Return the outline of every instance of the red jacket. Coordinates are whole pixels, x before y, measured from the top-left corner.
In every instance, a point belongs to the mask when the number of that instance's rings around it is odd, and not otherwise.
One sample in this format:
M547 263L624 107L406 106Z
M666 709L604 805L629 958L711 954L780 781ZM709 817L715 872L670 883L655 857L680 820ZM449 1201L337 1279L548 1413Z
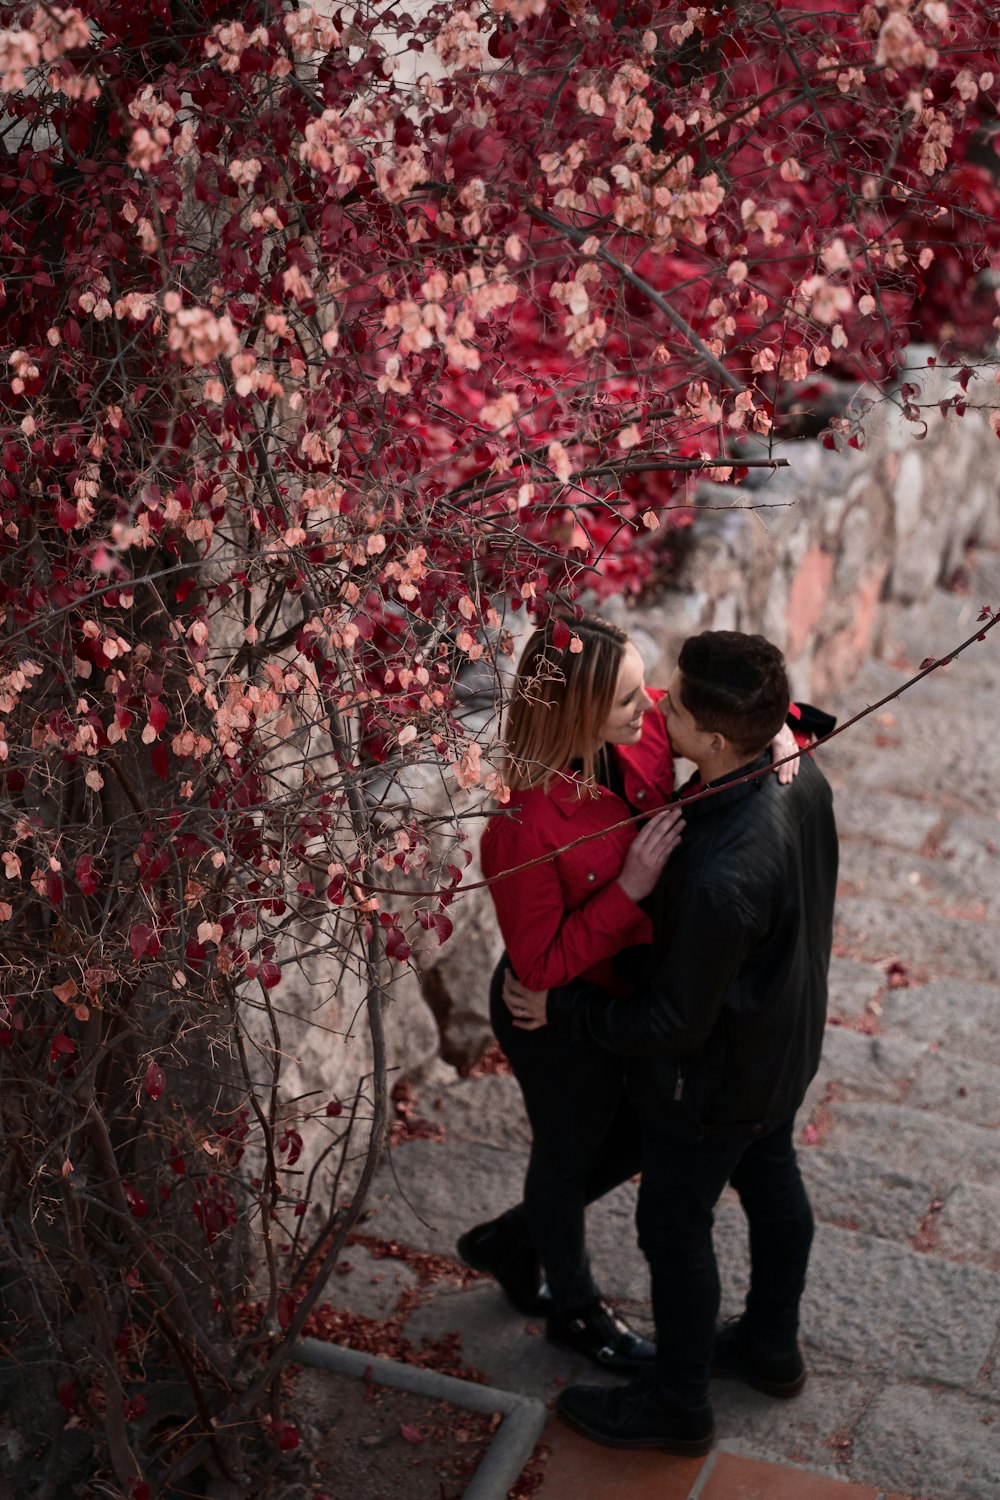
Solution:
M530 988L541 990L559 986L580 975L617 992L622 986L610 959L625 947L652 941L650 920L616 882L637 829L632 825L611 831L615 824L632 816L629 805L609 789L600 787L598 796L578 797L579 777L566 772L552 779L549 791L534 789L514 793L506 809L490 818L481 845L482 870L488 879L591 834L604 834L490 886L499 925L515 974ZM633 746L614 747L628 799L636 807L650 813L662 806L674 791L673 760L663 717L655 706L644 715L641 739ZM655 704L664 694L650 691Z

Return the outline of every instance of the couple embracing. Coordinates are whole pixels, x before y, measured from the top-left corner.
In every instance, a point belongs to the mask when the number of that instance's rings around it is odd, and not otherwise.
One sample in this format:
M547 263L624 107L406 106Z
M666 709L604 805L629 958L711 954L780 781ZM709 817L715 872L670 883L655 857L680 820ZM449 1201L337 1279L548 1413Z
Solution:
M506 949L491 986L491 1022L524 1095L534 1138L521 1203L461 1236L457 1250L469 1265L492 1274L519 1311L544 1316L549 1339L631 1379L625 1386L569 1386L557 1405L566 1422L600 1443L697 1456L710 1448L715 1428L708 1393L712 1373L739 1378L775 1396L795 1396L806 1378L796 1333L814 1222L793 1149L793 1119L820 1061L838 854L830 788L810 757L771 767L797 747L788 718L789 688L781 652L760 636L708 631L686 641L666 692L646 688L640 655L623 631L589 616L571 624L568 646L553 643L567 628L552 621L532 635L522 656L505 725L511 803L489 821L481 851ZM641 1171L637 1237L650 1267L656 1343L641 1337L604 1301L592 1275L585 1242L585 1206ZM718 1329L719 1280L712 1241L713 1210L727 1182L737 1191L749 1222L751 1279L742 1317ZM696 772L674 803L674 754L694 762Z

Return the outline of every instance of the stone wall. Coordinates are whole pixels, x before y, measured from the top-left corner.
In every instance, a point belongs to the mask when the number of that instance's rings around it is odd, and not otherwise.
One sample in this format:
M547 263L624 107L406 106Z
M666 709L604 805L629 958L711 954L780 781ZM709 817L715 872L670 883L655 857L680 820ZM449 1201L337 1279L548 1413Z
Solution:
M878 649L881 606L885 601L915 602L954 577L971 545L1000 546L1000 444L983 412L974 410L973 384L966 417L931 415L923 439L889 400L872 407L865 421L866 448L829 451L817 439L775 444L774 457L789 458L788 468L752 471L743 488L703 485L684 563L673 587L638 607L619 600L603 601L600 612L628 628L643 655L651 684L667 681L683 638L701 629L737 629L764 633L785 651L795 696L820 704L849 682L870 650ZM487 984L500 949L487 892L474 891L454 904L455 933L444 949L424 952L421 980L442 1034L442 1055L453 1062L471 1061L488 1039ZM946 370L910 374L923 385L922 401L937 402L957 389ZM411 1068L426 1060L414 1054L401 1063ZM990 371L977 384L992 391ZM406 1044L406 1027L396 1033Z

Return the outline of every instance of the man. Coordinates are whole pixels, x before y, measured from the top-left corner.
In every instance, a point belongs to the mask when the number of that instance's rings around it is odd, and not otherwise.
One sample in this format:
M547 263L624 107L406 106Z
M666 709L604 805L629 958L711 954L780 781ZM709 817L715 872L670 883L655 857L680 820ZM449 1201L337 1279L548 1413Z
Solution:
M830 788L810 758L787 786L770 774L766 746L785 718L790 691L780 651L762 637L724 631L703 633L685 642L665 700L665 717L674 752L693 761L698 773L680 794L713 793L685 805L686 833L653 894L653 960L634 994L617 998L597 989L536 995L508 977L506 999L523 1026L547 1024L567 1035L585 1034L629 1059L630 1088L643 1120L642 1182L637 1215L639 1242L650 1264L657 1343L656 1373L616 1389L573 1386L561 1394L557 1408L568 1423L599 1443L693 1455L708 1451L715 1431L708 1391L710 1372L741 1378L774 1396L795 1396L806 1379L796 1331L813 1229L812 1213L797 1167L792 1136L794 1117L818 1065L823 1034L837 864L837 844ZM736 1188L750 1224L751 1282L742 1318L716 1332L720 1284L711 1237L714 1206L728 1181Z

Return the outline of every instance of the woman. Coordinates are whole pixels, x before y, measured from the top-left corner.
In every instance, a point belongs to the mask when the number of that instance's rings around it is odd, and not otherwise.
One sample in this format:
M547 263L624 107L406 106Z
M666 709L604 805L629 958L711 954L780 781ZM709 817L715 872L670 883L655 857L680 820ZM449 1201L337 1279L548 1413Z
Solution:
M534 1136L521 1205L461 1236L457 1249L465 1263L494 1275L514 1305L526 1313L546 1312L548 1338L614 1370L633 1371L650 1367L655 1347L630 1328L602 1299L591 1273L585 1246L585 1206L638 1172L640 1128L625 1094L622 1060L590 1042L555 1040L545 1028L530 1032L516 1028L501 995L507 963L528 989L551 989L581 979L621 994L623 982L612 959L624 949L651 941L650 921L639 904L651 891L684 826L678 809L663 809L673 790L673 761L663 719L655 706L663 694L646 691L642 659L624 632L594 616L571 624L554 619L531 636L521 658L506 722L507 776L512 795L508 809L490 818L480 851L507 951L491 982L491 1023L521 1087ZM795 745L790 733L775 749L787 754ZM629 819L650 814L641 830Z

